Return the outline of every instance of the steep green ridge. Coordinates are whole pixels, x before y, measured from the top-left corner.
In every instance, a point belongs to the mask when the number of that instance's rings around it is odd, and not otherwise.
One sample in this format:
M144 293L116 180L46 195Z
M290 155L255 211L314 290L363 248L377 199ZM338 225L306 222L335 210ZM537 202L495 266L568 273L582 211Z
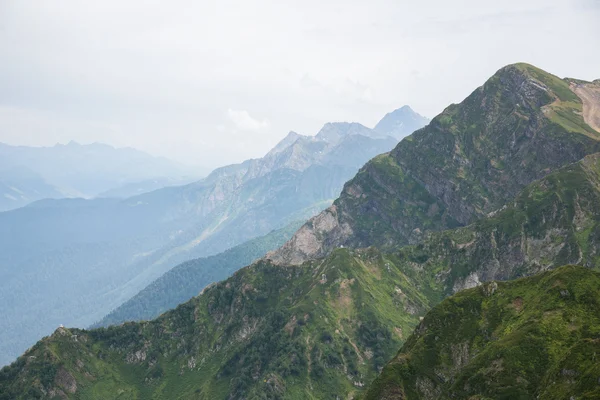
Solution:
M116 398L119 393L125 398L315 398L356 397L397 349L425 313L449 294L489 278L511 279L568 263L580 263L599 270L600 226L600 154L594 154L561 169L530 185L508 206L469 226L428 235L421 244L403 247L391 253L382 253L375 248L361 250L337 249L324 259L309 261L298 267L274 266L265 259L238 271L230 278L206 289L203 294L150 322L132 323L88 331L62 328L40 342L0 374L0 391L10 398L28 398L22 393L62 393L71 398Z
M264 236L256 238L214 256L187 261L173 268L109 314L92 327L97 327L118 324L128 321L147 320L155 318L165 311L171 309L195 296L209 284L225 279L238 269L251 263L262 256L267 252L281 246L301 225L304 221L296 221L281 229L275 230Z
M343 192L330 208L313 218L283 247L268 257L278 264L299 264L308 259L322 256L338 246L363 247L373 245L383 247L418 242L426 230L440 230L468 224L498 208L513 198L528 184L567 164L577 161L584 156L599 151L600 134L587 125L582 117L583 103L569 87L569 82L527 64L515 64L503 68L459 104L449 106L428 125L403 140L388 154L377 157L365 165L355 177L345 185Z
M407 399L600 399L600 363L597 358L600 353L600 274L578 266L565 266L552 271L510 282L489 282L480 287L464 291L445 300L429 312L396 356L370 386L365 399Z

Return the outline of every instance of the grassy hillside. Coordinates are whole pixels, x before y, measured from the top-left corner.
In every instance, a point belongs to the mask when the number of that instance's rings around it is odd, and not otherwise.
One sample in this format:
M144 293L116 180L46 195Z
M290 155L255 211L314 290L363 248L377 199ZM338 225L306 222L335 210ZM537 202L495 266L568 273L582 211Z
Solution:
M364 398L381 400L448 399L600 399L600 364L597 359L600 349L600 274L578 266L566 266L539 275L510 282L489 282L480 287L461 292L445 300L428 313L398 354L384 369L381 375L373 382Z

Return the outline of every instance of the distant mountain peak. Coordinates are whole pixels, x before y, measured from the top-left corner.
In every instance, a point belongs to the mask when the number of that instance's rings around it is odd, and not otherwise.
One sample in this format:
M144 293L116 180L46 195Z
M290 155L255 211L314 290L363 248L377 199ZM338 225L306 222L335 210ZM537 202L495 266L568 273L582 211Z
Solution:
M66 146L73 147L80 146L82 145L74 140L71 140L65 144L64 143L56 142L54 146L51 147L57 148L68 147ZM45 146L40 146L43 147Z
M405 113L418 114L408 105L403 105L403 106L391 112L392 114L395 113Z
M267 156L271 156L279 153L286 149L300 138L305 136L298 133L294 131L290 131L287 135L270 150L267 154Z
M286 136L284 139L284 140L289 139L294 139L304 135L302 135L294 131L290 131Z
M314 138L325 141L331 144L336 144L344 137L352 135L361 135L372 138L378 138L383 136L371 129L357 122L329 122L324 125Z
M72 140L66 143L58 143L49 146L0 145L0 158L3 170L15 166L25 166L40 176L48 185L52 186L62 193L82 197L93 197L106 191L120 187L126 184L145 181L149 179L169 177L179 177L193 174L187 167L161 157L156 157L142 151L127 147L116 148L108 144L97 142L85 144ZM41 195L32 196L32 200L39 199Z
M377 124L374 129L375 131L385 135L389 135L399 140L409 135L416 130L421 128L429 123L429 119L417 113L408 105L405 105L385 115Z

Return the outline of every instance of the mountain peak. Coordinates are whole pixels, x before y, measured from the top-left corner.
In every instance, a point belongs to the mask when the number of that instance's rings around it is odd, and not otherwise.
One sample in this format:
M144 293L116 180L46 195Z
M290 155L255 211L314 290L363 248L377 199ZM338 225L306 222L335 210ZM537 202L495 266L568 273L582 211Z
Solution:
M414 131L421 128L429 123L429 119L426 118L417 113L408 105L403 106L386 114L377 124L374 129L375 131L385 135L391 136L399 140L409 135Z
M329 122L324 125L315 137L318 139L334 144L338 143L343 137L353 135L361 135L372 138L381 137L373 131L360 123L354 122Z
M600 105L600 88L596 83L570 78L561 78L532 65L525 63L509 64L498 70L482 87L484 93L497 93L500 87L515 100L521 98L514 102L521 108L526 103L535 108L541 107L543 114L554 123L561 126L570 132L582 134L597 139L600 127L600 119L595 111ZM573 114L577 114L584 117L574 119Z
M403 105L403 106L391 112L392 114L397 113L412 113L416 114L409 105Z
M81 144L74 140L71 140L65 144L58 142L52 147L58 148L67 147L77 147L81 146Z
M291 131L280 141L268 152L266 156L271 156L280 153L294 143L300 138L305 136L293 131Z
M402 140L390 153L378 156L365 165L353 180L349 181L334 205L305 224L289 242L267 257L277 264L298 264L309 258L322 257L341 245L359 247L396 245L414 242L424 229L441 229L468 224L505 204L531 182L562 166L576 161L600 148L600 137L584 120L586 114L580 99L569 87L567 82L533 67L518 65L503 68L459 104L449 106L428 125L412 134L409 140ZM392 112L382 121L394 122Z
M541 69L533 65L525 63L510 64L501 68L487 81L485 86L500 80L504 86L509 86L516 90L517 88L526 97L536 96L539 97L539 94L535 94L536 91L542 90L561 101L571 101L580 102L576 95L570 90L568 81ZM528 87L523 87L524 83L528 83Z

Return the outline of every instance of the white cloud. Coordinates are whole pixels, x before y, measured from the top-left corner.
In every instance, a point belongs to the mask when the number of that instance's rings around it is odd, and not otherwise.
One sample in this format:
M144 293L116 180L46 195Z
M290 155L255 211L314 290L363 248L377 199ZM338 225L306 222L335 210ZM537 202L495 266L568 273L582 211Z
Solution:
M233 123L237 129L245 131L259 131L267 128L271 125L267 119L259 120L251 117L247 110L236 110L228 109L227 113L228 117Z

